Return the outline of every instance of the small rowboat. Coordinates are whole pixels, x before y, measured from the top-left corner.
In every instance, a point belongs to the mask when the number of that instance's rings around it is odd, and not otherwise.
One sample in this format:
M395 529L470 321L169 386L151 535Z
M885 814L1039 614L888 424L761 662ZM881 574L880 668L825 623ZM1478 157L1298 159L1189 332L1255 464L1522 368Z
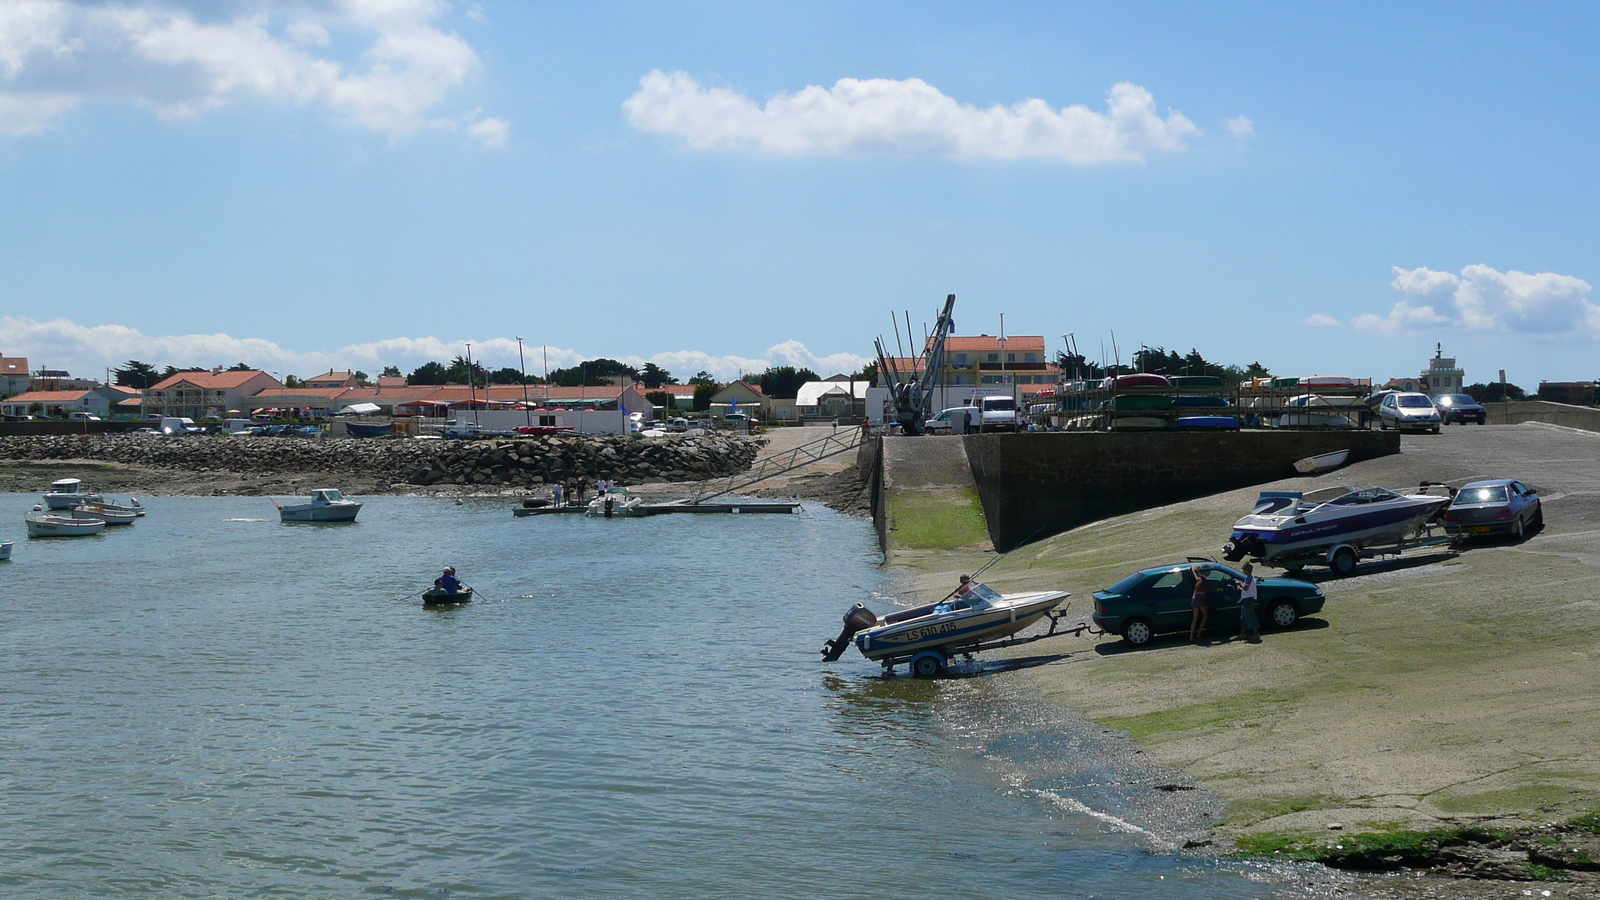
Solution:
M0 541L0 560L6 560L10 558L14 542L12 541Z
M1315 474L1337 468L1346 462L1349 450L1342 450L1299 460L1294 465L1295 469L1302 474Z
M459 592L451 593L439 588L432 588L422 593L424 607L458 605L473 602L473 589L469 586L463 586Z

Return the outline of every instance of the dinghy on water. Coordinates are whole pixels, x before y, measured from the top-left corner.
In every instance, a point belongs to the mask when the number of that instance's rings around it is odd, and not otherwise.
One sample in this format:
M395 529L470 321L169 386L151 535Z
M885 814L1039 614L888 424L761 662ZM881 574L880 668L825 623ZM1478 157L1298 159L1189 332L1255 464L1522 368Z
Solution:
M137 517L136 513L130 510L123 510L109 504L99 503L85 503L71 509L69 514L72 519L102 519L108 526L129 525L134 523Z
M95 535L106 529L106 520L92 517L75 518L69 515L59 515L46 511L42 505L35 505L30 516L25 517L29 537L63 537Z
M423 604L426 607L457 605L469 603L473 600L473 588L463 585L457 592L450 592L438 587L429 589L422 594Z
M15 542L12 541L0 541L0 560L9 560Z

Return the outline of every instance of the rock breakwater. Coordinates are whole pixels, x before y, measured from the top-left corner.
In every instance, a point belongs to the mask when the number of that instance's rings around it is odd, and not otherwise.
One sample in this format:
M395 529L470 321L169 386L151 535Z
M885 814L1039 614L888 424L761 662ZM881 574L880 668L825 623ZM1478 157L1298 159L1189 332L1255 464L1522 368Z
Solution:
M732 474L748 469L762 442L748 438L707 435L649 440L601 436L550 436L508 440L460 441L309 439L230 436L164 437L145 435L0 436L0 459L33 461L92 460L188 472L250 476L307 473L347 474L367 480L421 486L447 485L528 487L602 477L624 486L654 481L692 481Z

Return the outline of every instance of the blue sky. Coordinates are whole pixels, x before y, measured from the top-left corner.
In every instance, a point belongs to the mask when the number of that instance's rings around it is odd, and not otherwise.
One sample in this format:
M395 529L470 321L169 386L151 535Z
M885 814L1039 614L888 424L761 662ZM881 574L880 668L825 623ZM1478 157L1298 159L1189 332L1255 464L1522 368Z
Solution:
M1595 377L1600 314L1591 286L1598 277L1596 7L1351 4L1309 10L1278 5L1030 4L576 4L394 0L99 2L7 0L0 16L0 353L89 372L134 357L162 365L250 363L303 376L319 366L414 365L473 346L494 364L515 364L515 338L552 348L552 365L600 355L659 362L684 377L706 367L725 377L772 362L839 370L865 357L894 309L926 321L946 293L956 292L959 331L1047 334L1053 351L1066 331L1093 357L1114 329L1124 357L1141 343L1294 373L1391 377L1418 372L1438 341L1479 381L1503 367L1516 383Z

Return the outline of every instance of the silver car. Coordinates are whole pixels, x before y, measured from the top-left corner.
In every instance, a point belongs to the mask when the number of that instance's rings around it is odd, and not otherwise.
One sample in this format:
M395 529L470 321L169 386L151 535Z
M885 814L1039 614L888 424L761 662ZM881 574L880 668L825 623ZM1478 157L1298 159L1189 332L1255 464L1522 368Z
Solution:
M1384 396L1378 408L1379 425L1382 430L1395 429L1401 431L1430 431L1437 434L1441 429L1442 419L1432 400L1426 394L1411 392L1395 392Z

